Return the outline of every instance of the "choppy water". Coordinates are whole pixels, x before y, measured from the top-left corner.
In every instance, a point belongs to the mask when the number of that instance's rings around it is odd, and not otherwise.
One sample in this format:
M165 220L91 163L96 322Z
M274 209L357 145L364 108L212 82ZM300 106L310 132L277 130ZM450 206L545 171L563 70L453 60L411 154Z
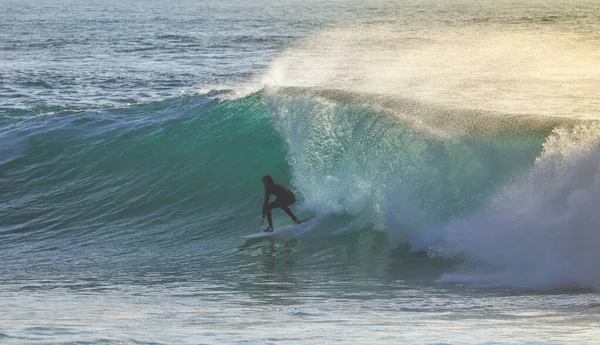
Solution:
M344 343L528 343L532 344L597 343L600 281L599 227L600 109L600 7L595 1L501 2L393 1L271 2L141 1L1 1L0 6L0 315L0 340L9 344ZM262 197L261 176L268 173L295 190L299 199L293 210L303 217L317 217L301 229L259 241L241 237L258 231ZM290 227L284 212L274 211L276 228Z

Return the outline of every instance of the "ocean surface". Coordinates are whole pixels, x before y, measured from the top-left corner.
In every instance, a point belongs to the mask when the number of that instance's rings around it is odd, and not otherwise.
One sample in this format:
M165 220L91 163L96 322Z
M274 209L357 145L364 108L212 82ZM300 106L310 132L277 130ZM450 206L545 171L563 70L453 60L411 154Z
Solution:
M593 0L514 1L510 0L240 1L174 0L1 0L0 9L0 344L599 344L600 337L600 2ZM284 212L274 210L274 224L283 234L257 239L244 237L261 231L262 176L267 173L297 192L294 213L315 219L295 229Z

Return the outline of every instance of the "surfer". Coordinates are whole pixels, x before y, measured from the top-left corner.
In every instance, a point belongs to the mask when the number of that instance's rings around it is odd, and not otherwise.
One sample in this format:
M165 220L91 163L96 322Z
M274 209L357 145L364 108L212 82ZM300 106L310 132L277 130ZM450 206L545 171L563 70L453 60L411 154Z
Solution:
M274 181L270 175L266 175L261 179L265 188L265 195L262 212L262 218L260 224L263 225L265 216L267 217L269 227L263 231L268 232L272 232L273 228L271 210L278 207L283 209L291 218L296 224L300 224L300 222L288 206L292 205L295 201L295 194L283 185ZM270 195L275 195L276 198L273 202L269 203Z

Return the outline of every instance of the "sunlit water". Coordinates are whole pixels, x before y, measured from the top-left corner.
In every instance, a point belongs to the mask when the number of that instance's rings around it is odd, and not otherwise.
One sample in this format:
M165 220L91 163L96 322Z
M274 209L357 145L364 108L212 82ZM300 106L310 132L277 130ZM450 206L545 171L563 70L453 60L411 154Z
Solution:
M26 1L1 1L0 7L0 344L151 344L314 343L541 344L596 344L600 342L600 265L597 204L600 199L598 152L600 104L600 7L596 1L501 2L459 1L212 2L208 1ZM257 232L262 192L259 178L268 171L294 188L300 197L295 209L301 216L318 215L311 225L290 235L248 242L242 236ZM289 223L282 212L274 211L277 227Z

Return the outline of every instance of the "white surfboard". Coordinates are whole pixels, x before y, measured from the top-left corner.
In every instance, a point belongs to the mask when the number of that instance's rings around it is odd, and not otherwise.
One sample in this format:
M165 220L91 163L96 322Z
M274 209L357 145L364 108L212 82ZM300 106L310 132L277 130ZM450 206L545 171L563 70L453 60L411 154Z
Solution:
M246 238L259 238L266 237L281 236L287 234L291 234L308 226L308 222L315 217L311 217L304 220L302 220L300 224L296 224L279 227L270 232L261 231L261 232L240 236Z
M262 240L274 239L285 240L293 238L302 234L308 231L314 227L310 221L313 217L301 221L301 224L296 224L284 226L275 229L271 232L265 232L263 231L256 233L240 236L246 239L246 242L239 248L242 250L252 245L264 241Z

